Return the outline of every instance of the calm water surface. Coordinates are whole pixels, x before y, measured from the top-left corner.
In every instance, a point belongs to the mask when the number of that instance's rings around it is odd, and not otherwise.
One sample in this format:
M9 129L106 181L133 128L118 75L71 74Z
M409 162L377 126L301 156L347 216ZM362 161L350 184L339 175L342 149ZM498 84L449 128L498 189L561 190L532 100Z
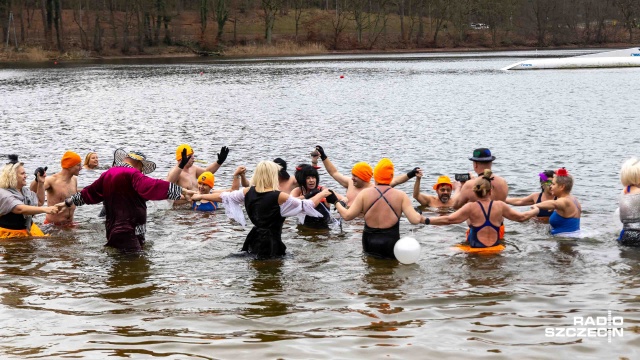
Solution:
M166 203L149 203L148 245L142 255L124 256L104 248L104 228L95 205L77 210L78 228L71 230L49 229L51 238L0 241L0 358L166 358L170 359L343 358L597 358L640 357L640 263L640 249L620 248L615 240L620 226L613 216L621 189L618 178L621 162L639 151L638 97L640 86L638 69L504 72L497 69L536 54L496 53L471 56L413 54L171 64L86 64L0 69L0 123L3 127L0 154L19 153L29 172L44 163L57 172L61 154L69 148L83 154L96 149L104 166L109 164L115 148L140 149L159 164L154 176L163 178L173 164L176 145L188 142L201 160L214 161L220 146L229 145L232 153L216 177L216 187L229 186L235 166L246 165L251 170L259 160L283 157L291 165L306 161L313 146L321 143L336 166L346 175L355 162L391 157L399 173L420 165L426 172L421 191L429 192L438 175L471 170L468 158L475 147L490 147L497 159L493 169L508 180L512 197L536 192L538 172L566 165L577 181L573 191L583 204L583 238L576 240L550 238L545 224L507 222L506 251L490 256L456 253L450 247L464 238L465 226L436 227L412 226L403 218L400 232L420 240L423 252L417 264L409 265L363 257L360 240L363 223L357 219L329 233L313 233L297 227L294 219L287 219L283 235L289 254L282 260L255 261L238 253L248 229L229 221L222 211L213 215L166 209ZM607 317L607 311L624 319L622 338L545 337L546 327L573 328L574 317ZM100 172L82 172L79 185L90 184ZM321 169L321 182L335 188L338 184ZM399 187L411 193L413 181Z

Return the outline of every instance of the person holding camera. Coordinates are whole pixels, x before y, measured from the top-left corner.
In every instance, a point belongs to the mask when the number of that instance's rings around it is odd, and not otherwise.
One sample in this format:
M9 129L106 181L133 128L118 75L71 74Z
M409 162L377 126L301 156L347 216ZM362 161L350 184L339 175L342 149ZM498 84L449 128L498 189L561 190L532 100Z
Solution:
M473 163L473 169L478 176L483 176L486 170L491 170L493 161L496 159L488 148L479 148L474 150L473 155L470 159ZM479 199L473 189L475 185L475 181L467 181L462 185L461 189L455 199L454 204L454 208L459 209L468 203L472 203L478 201ZM508 185L504 178L492 173L491 190L490 196L492 200L506 201L508 193ZM505 229L503 224L500 225L499 237L503 238Z
M472 190L477 198L474 202L466 204L460 209L450 215L430 218L424 223L432 225L448 225L461 223L467 221L469 228L467 235L467 241L470 248L492 248L501 245L501 240L503 237L502 225L504 218L514 221L521 222L525 221L538 214L540 209L534 205L531 210L524 212L519 212L513 209L502 201L495 200L491 195L495 187L492 183L496 180L491 171L486 169L481 176L473 181L469 181L466 183L472 185Z
M492 164L496 157L491 155L491 151L487 148L479 148L474 150L473 155L469 160L473 161L473 169L478 176L483 176L485 170L491 170ZM473 192L474 182L472 181L466 181L462 186L454 202L454 208L458 209L467 203L472 202L476 202L478 199L477 195ZM491 195L493 200L505 201L509 190L507 182L501 177L492 173L493 181L491 182L492 188Z
M428 195L420 192L420 183L423 176L422 170L419 170L416 174L416 180L414 185L413 196L420 204L422 206L426 206L436 208L448 208L453 207L454 200L453 199L453 184L448 176L444 175L440 176L433 188L436 192L437 196Z

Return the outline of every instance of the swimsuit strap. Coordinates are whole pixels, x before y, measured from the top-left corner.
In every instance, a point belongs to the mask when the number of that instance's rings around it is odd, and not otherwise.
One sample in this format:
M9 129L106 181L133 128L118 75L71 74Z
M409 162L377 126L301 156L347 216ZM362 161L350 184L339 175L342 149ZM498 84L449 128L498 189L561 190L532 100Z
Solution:
M382 192L376 187L374 187L378 192L380 194L379 196L371 205L367 210L367 212L373 207L376 202L382 198L388 205L396 216L400 219L400 215L398 215L393 207L389 202L388 199L383 195L387 192L392 188L390 187L383 192Z
M628 194L629 192L630 194L631 189L630 191L631 185L630 185L626 187L628 188L626 189Z
M482 204L480 201L477 201L478 204L481 208L483 214L485 218L485 221L488 220L489 217ZM491 201L489 208L489 214L490 212L491 206L493 201Z
M542 200L542 198L543 192L540 192L538 198L536 202L536 204L541 202Z

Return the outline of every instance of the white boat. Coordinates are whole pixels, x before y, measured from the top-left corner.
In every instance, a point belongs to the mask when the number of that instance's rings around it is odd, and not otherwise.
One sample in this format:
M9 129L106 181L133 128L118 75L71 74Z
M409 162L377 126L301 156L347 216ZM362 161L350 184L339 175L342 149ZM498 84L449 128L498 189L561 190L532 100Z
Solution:
M628 67L640 67L640 48L636 47L622 50L609 51L586 55L563 58L532 59L519 62L503 68L502 70L528 70L551 69L568 69L591 68L605 68Z

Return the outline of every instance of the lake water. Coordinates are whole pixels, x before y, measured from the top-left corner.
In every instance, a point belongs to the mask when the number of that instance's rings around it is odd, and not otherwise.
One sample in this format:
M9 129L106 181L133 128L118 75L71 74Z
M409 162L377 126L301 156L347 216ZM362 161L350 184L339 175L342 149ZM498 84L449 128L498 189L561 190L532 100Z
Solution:
M403 218L400 233L417 238L423 247L419 261L411 266L363 256L361 244L362 220L354 220L327 234L300 229L293 218L286 221L283 238L289 254L281 260L257 261L238 255L248 229L229 221L222 211L210 216L183 210L167 210L163 203L150 203L146 251L140 256L124 256L104 248L105 233L98 206L84 206L77 211L78 228L70 230L49 229L51 238L0 241L0 358L260 359L413 358L640 358L640 249L620 247L615 240L620 227L613 215L621 189L618 178L621 162L639 151L638 101L640 69L625 69L507 72L498 69L533 56L566 56L577 52L504 53L415 54L168 63L92 63L21 67L4 66L0 71L0 123L3 127L0 154L19 153L29 173L38 166L48 165L51 173L59 170L60 155L69 148L83 155L96 149L103 165L110 165L115 148L140 149L159 165L154 176L163 179L174 162L176 145L189 142L199 159L213 162L220 147L228 144L232 153L216 176L216 187L229 186L235 166L246 164L250 172L258 161L282 156L292 166L309 160L308 153L320 143L339 170L347 175L355 161L375 163L382 157L391 157L398 173L420 165L425 171L421 191L429 192L438 175L469 171L472 149L488 146L497 158L493 170L508 180L511 196L525 196L537 190L539 171L565 166L575 177L574 193L583 205L583 238L576 241L549 237L546 224L506 222L506 251L488 256L458 253L450 248L464 239L465 226L412 226ZM545 336L549 328L571 329L579 318L608 316L623 317L622 337ZM79 185L90 184L100 172L82 172ZM339 188L323 169L320 183ZM398 187L411 194L412 181Z

